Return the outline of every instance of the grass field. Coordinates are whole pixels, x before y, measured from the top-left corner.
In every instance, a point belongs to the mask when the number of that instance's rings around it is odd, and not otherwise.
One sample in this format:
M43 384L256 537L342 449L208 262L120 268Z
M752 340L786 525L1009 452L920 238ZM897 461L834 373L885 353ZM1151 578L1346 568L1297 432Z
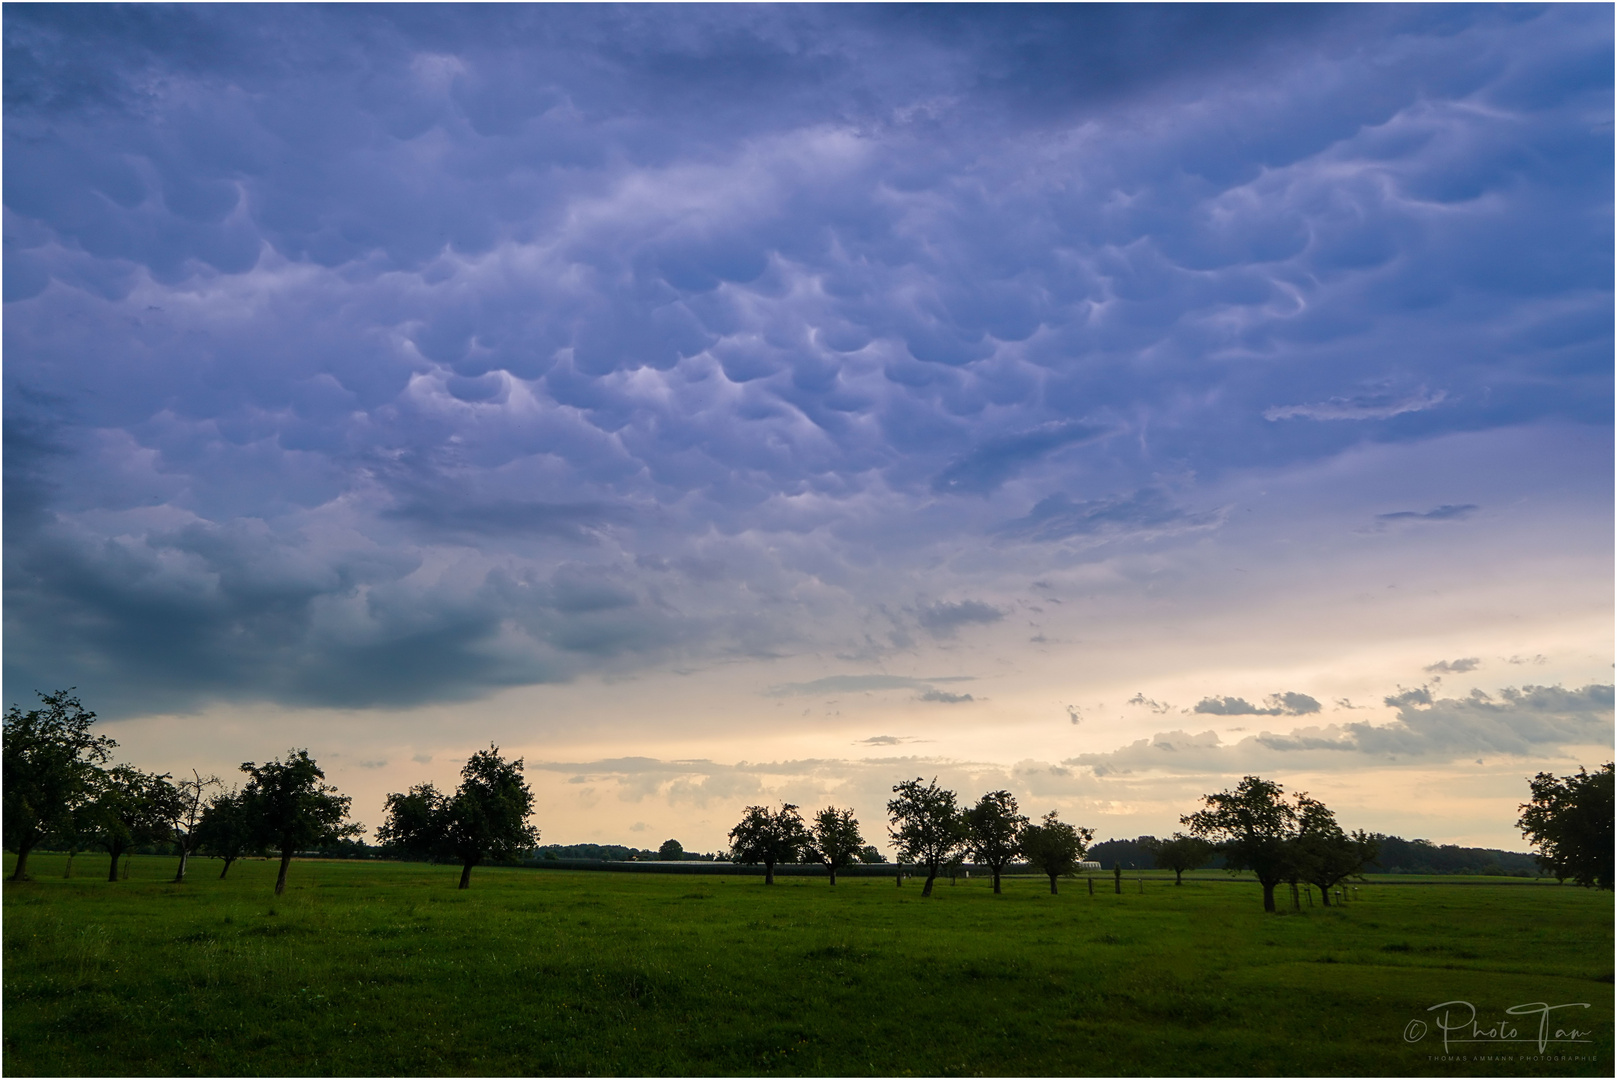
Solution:
M4 886L4 1070L7 1075L280 1074L1017 1074L1612 1075L1613 895L1584 889L1481 884L1365 885L1353 906L1265 917L1257 885L1201 876L1179 888L1154 875L1114 896L1108 875L1092 898L1079 880L1052 898L1042 880L1016 879L996 898L986 882L940 883L932 900L887 879L788 878L767 889L759 879L478 868L470 891L456 891L457 869L413 864L296 862L284 897L272 896L273 862L239 862L221 883L216 862L198 861L187 886L171 886L172 859L136 858L130 881L106 883L106 860L81 855L65 880L62 856L34 855L35 881ZM1594 1032L1584 1044L1456 1044L1447 1060L1429 1008L1452 999L1472 1002L1486 1027L1519 1003L1590 1004L1556 1012L1553 1024ZM1420 1042L1406 1042L1412 1020L1429 1027ZM1516 1021L1525 1040L1538 1032L1531 1017Z

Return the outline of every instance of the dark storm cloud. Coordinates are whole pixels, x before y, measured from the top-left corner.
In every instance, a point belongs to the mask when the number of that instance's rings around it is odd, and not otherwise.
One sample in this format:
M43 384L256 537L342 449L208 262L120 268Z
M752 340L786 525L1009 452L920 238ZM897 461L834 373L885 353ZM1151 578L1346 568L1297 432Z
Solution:
M217 694L366 705L451 698L671 655L863 654L1001 619L1006 610L954 555L990 536L1052 545L1019 551L1030 576L1101 541L1178 538L1222 521L1193 490L1234 470L1315 464L1358 444L1538 423L1610 425L1610 23L1599 8L1007 7L128 6L11 5L5 19L6 676L25 685L86 684L89 671L131 707ZM1383 523L1462 517L1469 504L1383 515ZM916 595L984 598L915 607Z
M989 440L943 471L933 482L932 489L940 493L961 493L986 494L994 490L1019 471L1022 466L1064 446L1099 437L1105 433L1104 429L1078 422L1056 422L1032 430Z
M976 600L965 600L958 602L941 602L923 606L917 613L917 621L936 638L952 638L961 627L974 624L991 624L1004 618L1005 612L993 606Z
M1464 520L1476 512L1480 508L1473 504L1462 504L1456 505L1446 504L1425 512L1401 511L1377 515L1377 520L1383 522L1406 522Z
M885 675L840 675L826 677L805 683L789 683L773 687L766 692L769 696L824 695L903 689L915 689L923 692L932 691L933 684L972 681L972 676L950 676L919 678Z
M1077 538L1143 538L1214 527L1221 517L1217 512L1189 512L1174 504L1165 491L1155 488L1144 488L1129 494L1076 502L1061 492L1044 498L1024 517L1004 524L997 531L1008 537L1039 542L1053 542Z

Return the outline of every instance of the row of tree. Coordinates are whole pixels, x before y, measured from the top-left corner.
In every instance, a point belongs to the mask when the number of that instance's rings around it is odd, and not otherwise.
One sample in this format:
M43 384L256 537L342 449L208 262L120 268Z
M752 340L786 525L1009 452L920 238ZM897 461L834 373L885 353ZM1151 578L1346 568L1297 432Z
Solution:
M305 749L262 764L243 762L244 784L227 790L220 778L147 773L127 764L107 765L118 743L89 730L95 718L70 691L40 695L42 707L24 713L13 704L4 718L4 826L6 846L18 853L13 880L24 879L30 851L53 841L72 852L94 845L111 854L110 880L117 880L119 860L140 844L173 843L179 852L176 882L184 882L190 855L200 851L223 859L222 878L242 855L280 854L275 893L283 892L292 855L363 834L363 826L347 821L351 800L333 788ZM1303 792L1288 800L1280 784L1249 775L1234 789L1203 796L1204 808L1180 820L1189 829L1149 848L1157 865L1182 873L1206 864L1216 852L1229 870L1250 870L1262 885L1265 910L1275 911L1274 889L1283 882L1314 884L1328 903L1331 890L1376 862L1379 838L1361 831L1345 832L1325 805ZM923 894L929 896L940 871L969 857L991 869L996 893L1005 867L1019 858L1048 875L1051 890L1082 861L1094 832L1060 821L1054 810L1033 824L1007 790L986 793L974 805L961 807L955 792L918 778L895 785L888 805L889 835L901 861L927 868ZM528 824L534 800L519 759L507 762L493 745L469 758L453 795L426 783L388 796L379 839L396 854L458 861L461 888L468 887L472 868L484 860L508 860L532 851L539 833ZM1539 849L1539 860L1555 877L1610 889L1613 882L1613 764L1590 774L1536 776L1517 824ZM751 805L729 836L731 859L763 865L770 885L775 864L808 858L826 865L833 886L838 870L855 862L885 861L863 837L852 810L828 805L805 823L797 806L787 803L776 810ZM659 854L680 854L670 840Z
M12 880L26 878L28 855L41 843L54 842L72 853L94 846L110 854L109 880L117 881L120 860L137 846L159 843L174 843L180 856L175 881L184 882L190 856L200 850L224 858L222 878L237 857L274 851L282 856L275 892L282 893L294 852L362 833L363 826L346 821L351 800L324 782L325 775L304 750L293 751L283 760L242 764L247 782L227 791L221 779L193 772L191 779L174 780L170 774L148 773L127 764L107 765L117 741L90 732L95 716L69 691L40 695L42 707L25 713L13 705L4 720L4 812L6 844L19 854Z
M1376 841L1363 832L1345 833L1327 806L1304 793L1288 801L1279 784L1248 776L1235 790L1204 796L1205 809L1180 819L1189 831L1152 844L1151 853L1160 867L1175 870L1178 885L1184 871L1205 865L1217 852L1231 870L1250 870L1261 882L1265 911L1276 911L1274 890L1283 880L1317 885L1328 906L1330 890L1363 871L1377 857ZM966 857L992 870L994 892L1001 892L1003 870L1013 861L1022 860L1049 876L1051 893L1058 892L1058 878L1078 868L1094 833L1061 821L1054 810L1036 824L1020 813L1016 798L1005 789L984 794L974 805L961 807L955 792L918 778L895 785L889 806L889 835L902 860L927 868L922 896L929 896L941 868ZM826 865L833 886L839 869L853 862L865 843L852 810L828 806L805 824L797 806L786 802L777 810L751 805L730 835L732 857L739 862L764 864L767 884L773 884L774 865L804 858Z
M1062 822L1054 810L1035 825L1020 813L1016 798L1004 789L984 794L974 806L959 807L957 794L921 777L895 785L889 806L889 837L897 849L899 861L927 868L922 896L930 896L939 871L968 857L992 870L994 892L1001 892L1004 867L1020 858L1048 875L1052 894L1056 892L1058 878L1076 869L1094 832ZM765 865L765 884L773 884L774 865L804 859L826 865L832 886L838 870L855 862L884 862L873 846L867 845L851 809L827 806L805 823L796 804L784 803L776 811L764 806L747 806L742 819L730 833L731 857L738 862ZM895 879L902 884L901 869Z

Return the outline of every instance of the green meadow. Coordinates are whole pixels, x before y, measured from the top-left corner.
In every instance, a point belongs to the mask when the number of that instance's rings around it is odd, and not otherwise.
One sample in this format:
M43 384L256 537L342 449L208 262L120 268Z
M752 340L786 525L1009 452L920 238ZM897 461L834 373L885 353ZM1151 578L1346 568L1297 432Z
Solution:
M36 881L4 884L4 1072L9 1075L1053 1074L1612 1075L1613 895L1602 891L1517 884L1363 884L1355 904L1265 917L1256 884L1200 873L1176 888L1168 875L1131 875L1117 896L1110 876L1066 881L1053 897L1042 879L1011 879L1000 897L983 881L941 882L925 901L918 880L785 878L766 888L760 878L477 868L469 891L456 891L457 868L417 864L297 861L284 897L273 897L274 862L241 861L221 883L216 862L196 860L189 884L172 886L173 859L137 857L129 881L105 882L106 860L80 855L66 880L63 857L37 853L29 862ZM1537 1017L1518 1017L1518 1041L1454 1044L1446 1057L1432 1005L1469 1001L1486 1031L1521 1004L1583 1005L1554 1011L1549 1033L1575 1025L1589 1042L1536 1045Z

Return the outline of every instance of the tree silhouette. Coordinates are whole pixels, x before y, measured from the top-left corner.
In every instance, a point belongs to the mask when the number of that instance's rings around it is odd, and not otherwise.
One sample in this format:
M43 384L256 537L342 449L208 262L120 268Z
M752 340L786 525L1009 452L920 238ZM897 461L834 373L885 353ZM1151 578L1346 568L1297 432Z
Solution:
M523 759L506 762L492 743L489 750L476 752L462 769L462 782L453 797L443 796L430 784L416 785L406 793L387 796L387 819L378 832L378 840L413 852L454 859L463 864L458 888L468 889L472 868L486 859L509 859L535 846L539 833L526 823L532 812L533 795L523 776Z
M1330 906L1331 889L1349 878L1360 874L1377 858L1380 843L1361 830L1348 834L1338 824L1332 811L1305 793L1296 795L1298 829L1293 844L1293 872L1301 879L1320 888L1323 905Z
M1028 818L1019 814L1016 798L1008 791L1000 790L983 795L977 804L965 811L966 844L976 862L990 866L993 876L993 892L1001 893L1001 877L1004 866L1021 853L1022 832L1028 824Z
M94 795L84 814L84 827L90 840L110 853L109 881L117 881L119 859L133 846L170 840L173 836L173 821L183 813L182 794L169 782L168 775L148 774L125 763L104 771L97 780Z
M1593 775L1580 767L1578 774L1560 777L1540 771L1530 783L1531 801L1520 806L1522 813L1516 824L1537 849L1540 863L1559 879L1570 878L1582 886L1613 889L1614 763L1606 763Z
M658 851L658 859L665 861L681 861L684 856L684 850L682 844L676 839L671 838L663 842Z
M291 750L284 761L274 759L260 766L248 761L240 767L250 778L240 795L255 843L281 852L281 860L274 891L277 896L283 894L289 865L295 851L329 844L363 833L363 825L344 823L352 800L323 782L326 776L305 750Z
M239 790L215 793L209 800L195 829L196 850L222 859L224 864L219 876L221 880L225 878L233 862L243 856L260 854L264 849Z
M762 806L750 806L745 809L743 819L729 832L731 858L736 862L750 864L764 863L766 870L765 885L773 885L773 871L777 862L793 862L810 839L796 805L783 802L780 810L773 812Z
M836 885L836 871L858 859L864 845L858 821L854 818L852 810L828 806L815 814L810 829L810 839L805 849L810 856L827 867L831 885Z
M25 880L28 855L40 842L59 830L70 830L74 813L90 799L102 765L117 745L113 739L89 733L96 714L83 708L70 689L50 694L39 694L43 707L23 713L15 704L6 710L3 732L3 776L4 841L19 854L11 880Z
M1264 911L1275 912L1274 889L1292 870L1295 853L1292 843L1297 833L1297 813L1285 800L1281 784L1246 775L1235 790L1203 796L1206 809L1180 818L1193 835L1213 842L1231 871L1251 870L1262 885Z
M1087 828L1079 828L1059 820L1057 812L1053 810L1042 818L1039 824L1026 826L1022 833L1022 851L1029 864L1049 876L1051 894L1058 894L1057 879L1076 870L1093 838L1093 831Z
M938 787L935 777L930 783L918 778L893 786L895 797L886 804L890 818L890 837L898 848L900 860L926 865L928 872L922 896L930 896L939 870L961 845L965 837L965 825L957 809L955 792Z
M210 789L223 786L218 776L204 777L193 768L193 779L182 779L174 784L179 797L176 814L170 823L179 851L179 862L174 880L176 884L184 883L190 854L196 850L199 840L197 828L207 807L206 796Z

